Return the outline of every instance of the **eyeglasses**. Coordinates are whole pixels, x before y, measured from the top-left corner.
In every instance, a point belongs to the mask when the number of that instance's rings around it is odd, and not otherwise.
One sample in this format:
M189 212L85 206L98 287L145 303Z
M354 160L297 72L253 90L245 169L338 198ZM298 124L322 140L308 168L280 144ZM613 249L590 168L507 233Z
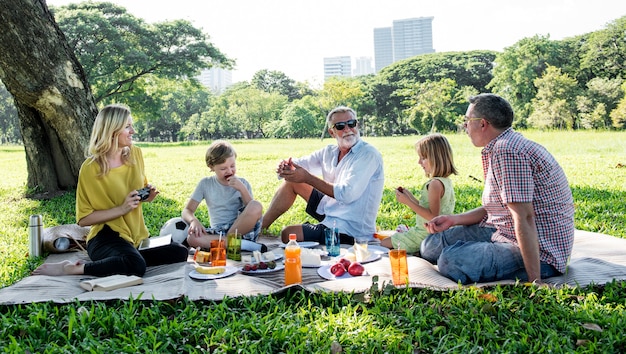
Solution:
M338 122L333 125L333 127L337 130L343 130L346 126L346 124L349 128L353 128L357 125L357 121L354 119L350 119L350 120L342 122Z
M484 118L472 118L465 116L464 119L463 123L466 124L471 121L474 120L480 120Z

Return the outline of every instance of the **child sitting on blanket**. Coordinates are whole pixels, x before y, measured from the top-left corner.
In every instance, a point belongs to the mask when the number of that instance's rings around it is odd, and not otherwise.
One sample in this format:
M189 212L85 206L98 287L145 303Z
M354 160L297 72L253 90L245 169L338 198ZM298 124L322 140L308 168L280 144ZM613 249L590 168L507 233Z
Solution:
M449 214L453 212L455 205L455 196L452 182L449 177L452 174L458 174L454 165L452 150L446 138L440 134L430 134L416 142L415 149L419 158L418 162L423 168L425 173L430 179L423 185L419 200L406 188L398 187L395 192L397 201L410 207L416 214L416 225L403 232L397 232L391 236L381 241L381 245L390 248L397 248L406 249L408 253L415 253L419 251L421 242L425 239L428 234L423 224L439 214Z
M262 204L253 198L251 186L245 179L236 176L236 159L237 155L232 145L225 141L219 140L212 143L207 150L205 158L207 166L215 175L201 179L182 212L182 219L189 225L187 243L192 247L198 247L209 248L211 240L217 239L219 233L227 234L238 233L243 235L242 250L247 251L253 251L258 250L262 252L267 250L266 246L255 242L261 230ZM207 230L197 218L194 213L203 199L207 203L211 227Z

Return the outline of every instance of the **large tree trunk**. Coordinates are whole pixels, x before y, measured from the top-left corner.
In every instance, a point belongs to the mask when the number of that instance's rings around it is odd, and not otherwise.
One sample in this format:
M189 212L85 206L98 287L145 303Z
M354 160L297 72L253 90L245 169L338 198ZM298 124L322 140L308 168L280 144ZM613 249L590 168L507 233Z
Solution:
M79 170L84 158L92 124L98 111L83 69L56 23L44 0L3 0L0 9L0 78L14 98L20 121L20 127L26 154L28 174L27 186L31 191L39 193L50 193L75 187L77 183Z

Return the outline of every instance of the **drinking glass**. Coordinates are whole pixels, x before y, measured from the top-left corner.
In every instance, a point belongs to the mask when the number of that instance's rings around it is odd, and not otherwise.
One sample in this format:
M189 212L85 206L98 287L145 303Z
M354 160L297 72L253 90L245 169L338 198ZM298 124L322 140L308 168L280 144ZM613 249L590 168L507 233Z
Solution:
M328 256L334 257L340 255L340 239L339 232L337 228L326 228L325 231L325 241L326 249L328 253Z
M389 257L391 266L393 281L393 285L405 285L408 281L408 272L407 257L406 250L398 249L393 249L389 251Z
M212 240L211 243L210 254L211 252L211 262L212 266L226 266L226 251L223 239L219 241L217 240Z

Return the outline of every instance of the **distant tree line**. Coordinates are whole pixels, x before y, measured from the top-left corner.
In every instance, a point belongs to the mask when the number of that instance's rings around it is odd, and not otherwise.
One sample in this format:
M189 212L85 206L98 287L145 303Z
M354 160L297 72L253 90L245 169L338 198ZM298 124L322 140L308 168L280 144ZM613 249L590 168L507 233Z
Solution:
M238 83L217 95L198 83L192 76L204 67L217 66L231 68L235 63L199 39L203 34L186 21L148 24L114 4L85 2L52 9L56 20L84 69L98 106L117 101L131 106L139 139L145 141L208 140L222 138L295 138L320 137L324 131L326 113L336 105L343 104L356 108L364 135L384 136L458 130L467 105L467 97L482 92L493 92L507 98L515 108L515 128L562 129L626 129L626 39L626 16L616 20L601 30L558 41L539 35L521 40L500 52L486 51L451 52L420 55L392 64L376 74L352 78L336 77L326 80L322 88L315 88L306 82L296 82L280 71L260 70L247 82ZM0 84L0 143L21 143L17 110L8 91ZM142 51L137 49L165 43L174 49L176 40L185 41L187 50L178 55L160 50ZM201 66L198 59L206 55L219 59Z

